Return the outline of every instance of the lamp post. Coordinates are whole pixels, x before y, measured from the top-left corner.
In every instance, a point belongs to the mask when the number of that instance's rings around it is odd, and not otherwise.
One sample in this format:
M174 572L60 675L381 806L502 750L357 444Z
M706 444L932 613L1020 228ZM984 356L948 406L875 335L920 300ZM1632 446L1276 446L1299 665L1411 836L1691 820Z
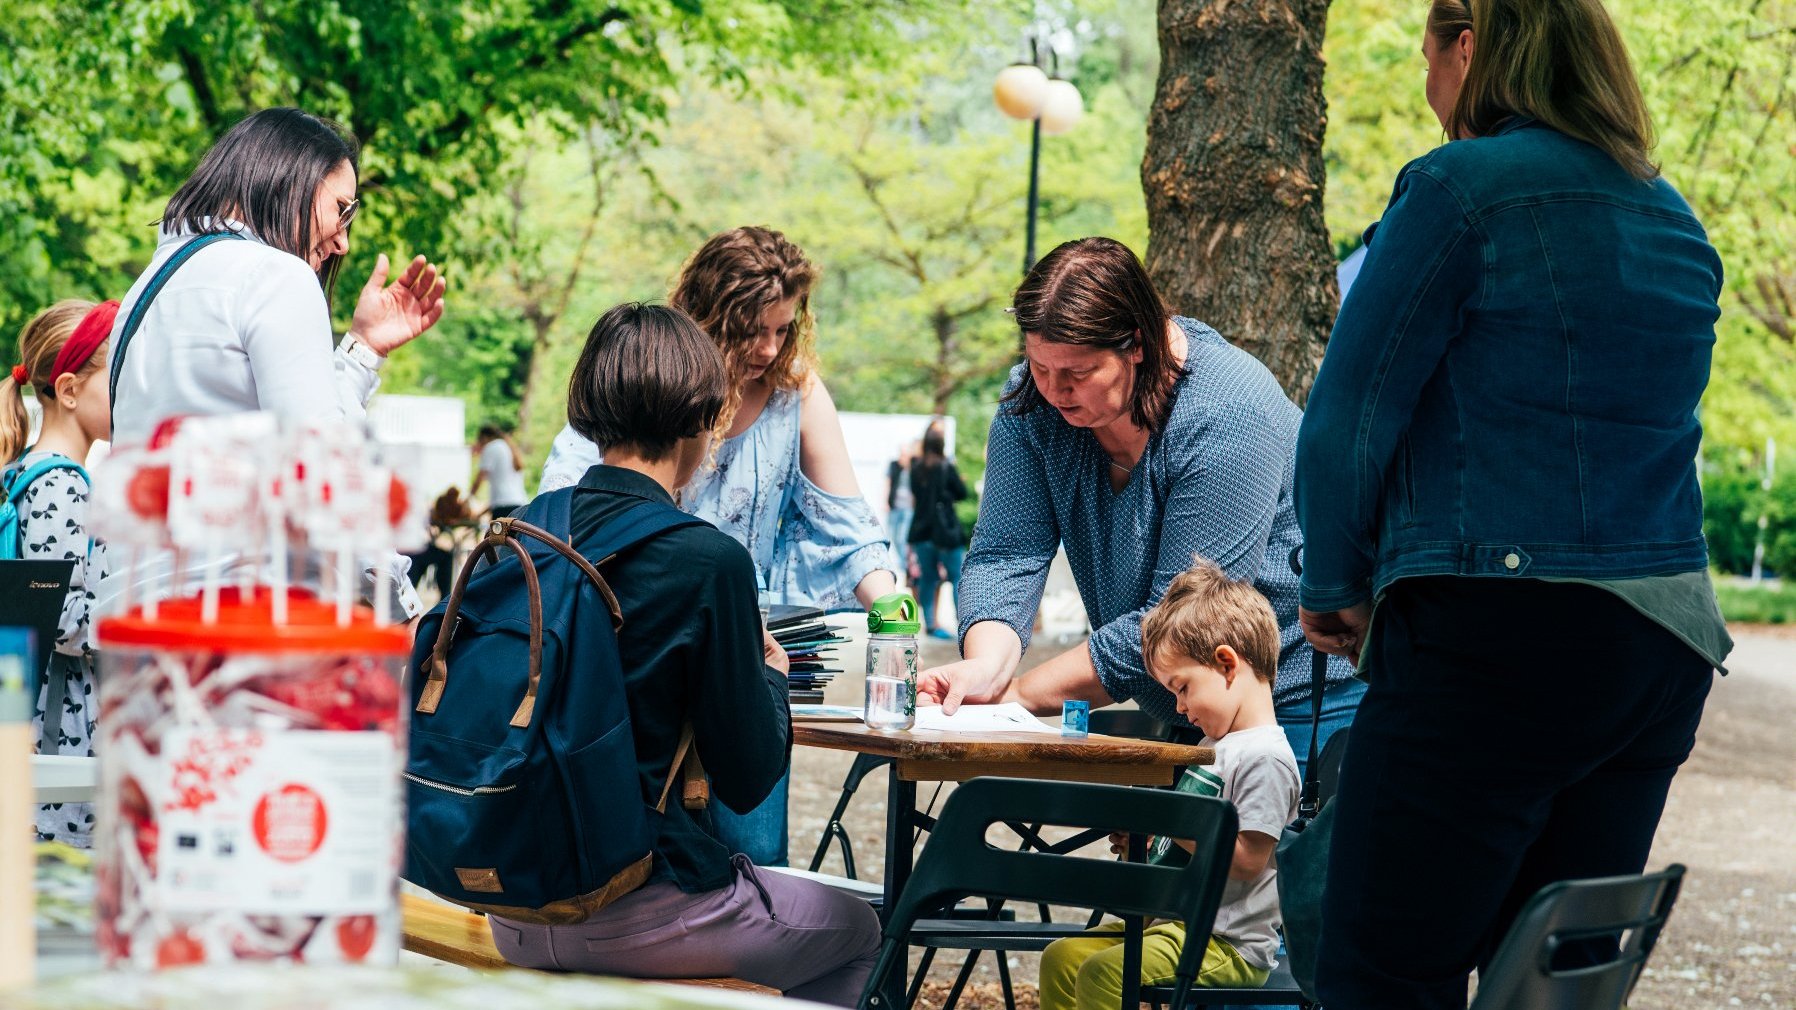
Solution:
M1051 43L1045 43L1032 34L1028 39L1029 61L1011 65L999 73L994 83L994 99L1000 110L1011 118L1032 121L1024 274L1032 268L1036 259L1036 224L1039 201L1039 172L1041 137L1066 133L1077 123L1083 112L1083 99L1075 85L1059 77L1058 54ZM1043 47L1046 51L1048 70L1043 69Z

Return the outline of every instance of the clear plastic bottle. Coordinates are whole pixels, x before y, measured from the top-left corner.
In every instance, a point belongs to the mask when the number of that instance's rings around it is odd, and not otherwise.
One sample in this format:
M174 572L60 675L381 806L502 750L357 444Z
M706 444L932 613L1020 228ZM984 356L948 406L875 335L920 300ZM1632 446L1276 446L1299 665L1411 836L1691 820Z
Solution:
M909 730L915 721L920 622L917 602L911 594L899 592L875 600L868 612L869 636L867 650L867 702L863 717L870 729Z

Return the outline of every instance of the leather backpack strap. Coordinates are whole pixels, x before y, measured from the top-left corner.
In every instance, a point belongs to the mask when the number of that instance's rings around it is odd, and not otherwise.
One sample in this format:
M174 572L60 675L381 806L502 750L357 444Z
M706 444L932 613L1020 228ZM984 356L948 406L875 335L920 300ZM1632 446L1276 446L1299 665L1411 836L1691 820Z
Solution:
M526 694L510 723L514 727L527 726L531 719L540 682L543 632L540 582L534 561L513 534L511 519L499 519L492 524L487 534L474 550L458 574L445 606L444 614L428 666L427 677L415 709L420 714L436 713L446 689L448 652L453 640L459 609L472 574L483 559L492 558L500 546L508 547L520 561L529 598L530 632L528 679Z
M1311 731L1299 805L1299 819L1307 823L1319 813L1320 788L1318 758L1319 749L1318 744L1329 656L1312 646L1311 707ZM1289 561L1293 573L1300 576L1302 571L1300 546L1292 549Z
M693 749L694 734L690 722L682 726L680 739L663 788L655 808L658 813L665 814L667 801L679 772L687 760L689 752ZM692 759L696 764L696 753L692 752Z
M683 790L682 803L687 810L702 810L708 806L710 799L710 784L696 747L688 755L682 768Z

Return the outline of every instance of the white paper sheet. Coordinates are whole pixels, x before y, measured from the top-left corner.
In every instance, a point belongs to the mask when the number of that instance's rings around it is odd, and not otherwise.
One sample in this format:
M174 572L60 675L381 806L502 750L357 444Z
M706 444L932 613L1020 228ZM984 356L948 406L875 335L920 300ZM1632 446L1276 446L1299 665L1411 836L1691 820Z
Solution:
M960 706L953 716L944 715L940 706L920 707L917 712L915 728L921 730L934 730L952 732L1009 732L1059 735L1059 729L1036 718L1021 705L1015 702L992 705L970 704Z

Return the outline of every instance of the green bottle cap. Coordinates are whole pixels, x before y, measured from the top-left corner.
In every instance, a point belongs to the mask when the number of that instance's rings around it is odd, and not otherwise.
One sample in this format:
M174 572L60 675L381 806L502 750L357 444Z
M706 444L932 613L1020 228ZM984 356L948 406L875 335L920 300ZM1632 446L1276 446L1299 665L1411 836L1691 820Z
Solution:
M868 628L870 633L881 634L918 634L921 629L918 603L910 593L898 592L878 598L873 602L868 611Z

